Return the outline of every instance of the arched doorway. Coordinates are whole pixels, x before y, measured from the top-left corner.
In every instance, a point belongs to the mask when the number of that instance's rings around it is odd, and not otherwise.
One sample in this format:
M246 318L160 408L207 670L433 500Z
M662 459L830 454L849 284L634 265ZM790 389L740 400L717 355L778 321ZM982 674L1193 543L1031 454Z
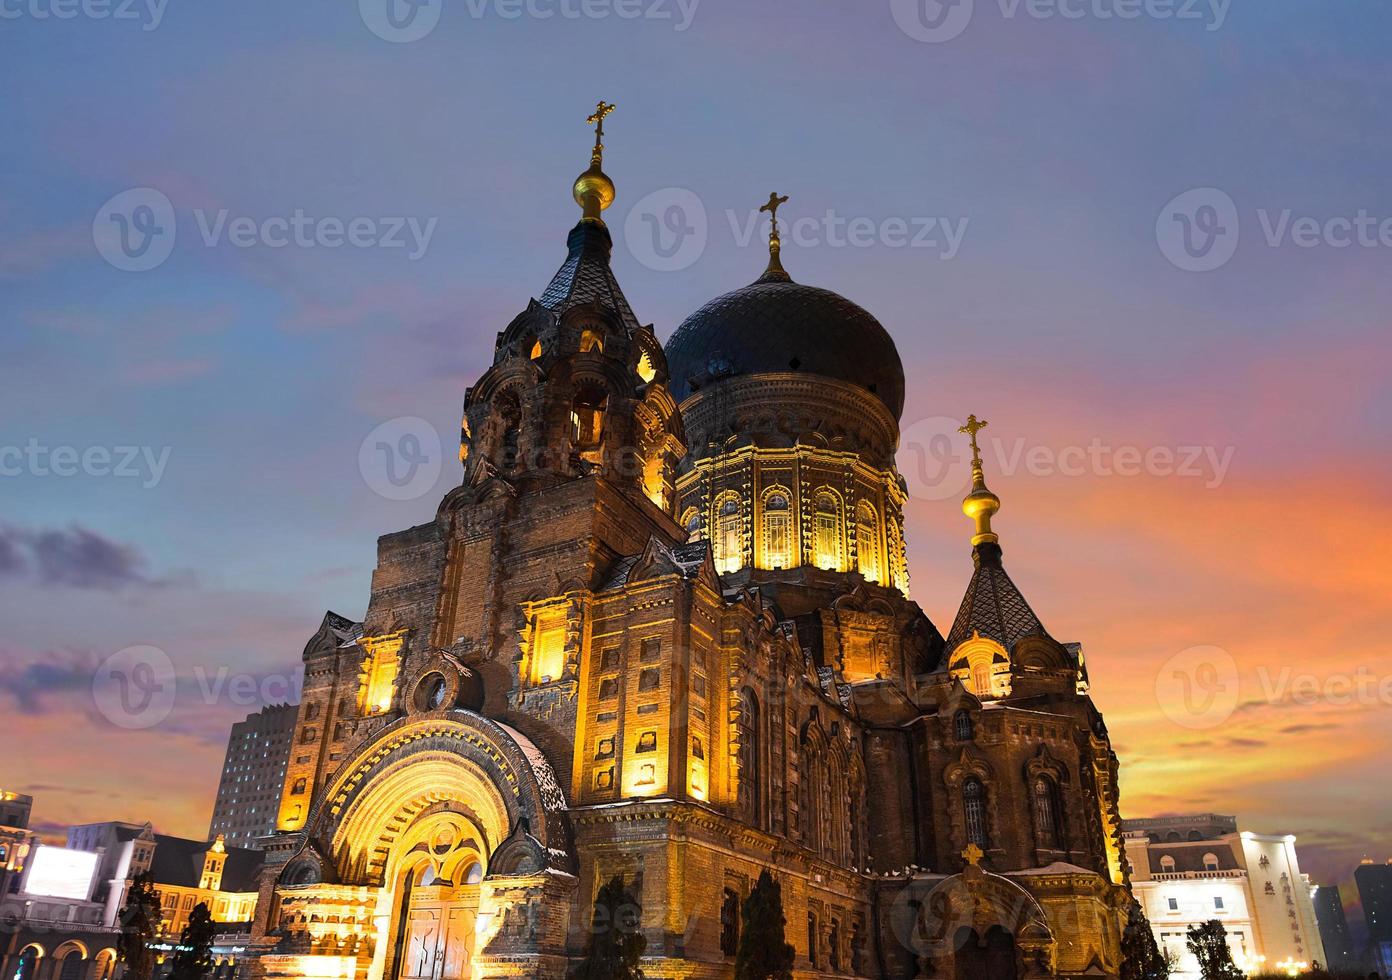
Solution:
M1018 980L1016 947L1013 935L1000 926L993 926L988 930L983 941L975 929L963 928L958 931L954 964L955 977L959 980Z
M22 951L19 957L14 975L13 980L36 980L39 962L41 958L41 954L37 947L31 945Z
M85 966L85 957L81 951L75 950L67 953L61 961L61 965L57 980L82 980Z
M485 857L484 836L467 816L447 809L424 816L404 835L397 849L399 910L395 931L395 975L401 980L433 980L470 976Z

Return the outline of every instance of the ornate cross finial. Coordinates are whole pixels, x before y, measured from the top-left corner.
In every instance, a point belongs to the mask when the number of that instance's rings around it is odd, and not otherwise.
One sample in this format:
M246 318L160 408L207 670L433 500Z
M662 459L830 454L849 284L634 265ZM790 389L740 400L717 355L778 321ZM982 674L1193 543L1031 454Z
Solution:
M984 855L984 851L973 841L960 854L969 866L978 867L981 859Z
M599 163L602 157L603 147L602 143L604 119L617 107L602 100L597 103L596 111L587 117L587 123L596 127L595 136L595 147L592 156L592 163Z
M771 217L771 224L770 241L777 241L779 236L776 213L778 208L789 200L788 195L780 196L775 192L771 192L768 202L759 208L759 212L769 212Z
M969 416L967 423L960 427L958 431L969 435L973 456L973 467L979 467L981 459L977 436L980 431L989 425L988 421L983 420L979 421L974 414Z
M990 424L984 420L978 420L975 415L969 415L967 422L958 431L969 435L972 452L972 489L962 504L964 513L976 522L976 532L972 539L973 546L998 543L998 536L991 530L990 519L999 509L1001 500L986 487L978 438L978 433Z
M790 279L782 268L779 254L781 247L781 241L777 221L777 209L789 200L787 195L780 196L775 192L771 192L768 201L758 209L761 213L768 212L771 219L769 241L770 260L764 276L786 281Z

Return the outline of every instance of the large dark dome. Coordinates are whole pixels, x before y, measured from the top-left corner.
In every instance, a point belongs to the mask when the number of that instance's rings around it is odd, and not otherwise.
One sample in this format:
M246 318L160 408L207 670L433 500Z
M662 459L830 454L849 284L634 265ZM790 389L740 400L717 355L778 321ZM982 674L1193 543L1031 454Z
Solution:
M898 420L903 410L905 381L902 365L894 342L878 321L860 306L829 290L800 284L774 272L751 284L713 299L686 319L668 341L665 348L674 394L679 402L701 387L727 376L799 371L853 383L875 394Z

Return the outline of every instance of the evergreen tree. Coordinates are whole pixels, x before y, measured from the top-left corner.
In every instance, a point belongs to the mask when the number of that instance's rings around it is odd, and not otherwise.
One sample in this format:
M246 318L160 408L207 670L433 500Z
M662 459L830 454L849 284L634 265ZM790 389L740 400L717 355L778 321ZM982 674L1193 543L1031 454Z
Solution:
M120 933L117 938L118 961L126 965L126 980L149 980L155 967L155 955L150 946L161 918L161 911L158 896L148 874L142 874L132 881L119 916Z
M202 980L214 965L212 950L216 928L206 903L200 903L191 911L188 923L182 931L179 944L172 958L171 980Z
M1121 942L1122 964L1120 974L1121 980L1168 980L1170 970L1168 962L1156 943L1151 925L1137 902L1133 901L1128 909L1128 918Z
M735 980L792 980L792 968L794 960L794 947L785 941L785 919L781 898L781 887L765 869L741 909L742 925L736 960Z
M1234 964L1227 943L1225 928L1219 920L1209 920L1201 925L1188 927L1186 944L1197 960L1203 980L1244 980L1245 974Z
M601 887L595 901L591 932L584 960L569 972L569 980L643 980L644 974L638 965L646 946L646 939L640 931L641 907L632 893L625 888L622 876L615 876L609 883Z

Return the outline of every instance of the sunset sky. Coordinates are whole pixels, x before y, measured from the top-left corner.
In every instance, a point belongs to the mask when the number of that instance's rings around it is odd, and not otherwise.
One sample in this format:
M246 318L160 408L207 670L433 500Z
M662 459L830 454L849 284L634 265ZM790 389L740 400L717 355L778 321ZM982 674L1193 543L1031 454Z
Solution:
M982 438L1006 565L1054 637L1080 643L1121 761L1124 814L1235 813L1247 830L1296 834L1302 863L1319 881L1346 880L1360 856L1392 857L1392 781L1385 777L1392 726L1392 329L1392 183L1392 75L1385 64L1392 5L1365 0L1204 0L1197 18L1109 17L1105 0L1076 5L1083 17L1037 17L1009 0L979 0L959 37L921 41L897 2L666 1L571 3L447 2L433 31L388 42L345 0L135 3L132 18L44 17L38 0L0 22L0 467L0 787L34 794L37 825L126 818L189 837L205 834L229 724L298 681L299 654L326 610L363 615L377 535L427 521L460 472L453 456L463 392L491 361L494 337L550 280L578 214L569 185L588 160L587 114L601 97L619 105L606 124L606 169L616 182L614 268L638 316L665 339L704 300L756 278L765 260L755 210L773 189L788 195L783 261L795 279L840 291L873 312L896 338L909 380L901 464L913 492L908 521L913 597L946 633L970 574L969 522L959 512L964 446L952 430L971 412L991 420ZM93 685L105 658L134 645L166 651L181 678L172 714L146 729L112 724ZM440 478L394 501L360 465L360 447L378 426L415 416L440 435ZM169 259L144 272L111 264L104 206L131 188L154 188L172 204L178 234ZM1197 187L1232 201L1241 230L1232 259L1206 273L1176 263L1169 202ZM403 219L403 247L239 242L218 214L234 219ZM669 260L650 233L698 224L705 244ZM57 448L110 451L73 476L43 462ZM1339 230L1363 216L1370 236L1348 244ZM1201 707L1176 709L1187 684Z

